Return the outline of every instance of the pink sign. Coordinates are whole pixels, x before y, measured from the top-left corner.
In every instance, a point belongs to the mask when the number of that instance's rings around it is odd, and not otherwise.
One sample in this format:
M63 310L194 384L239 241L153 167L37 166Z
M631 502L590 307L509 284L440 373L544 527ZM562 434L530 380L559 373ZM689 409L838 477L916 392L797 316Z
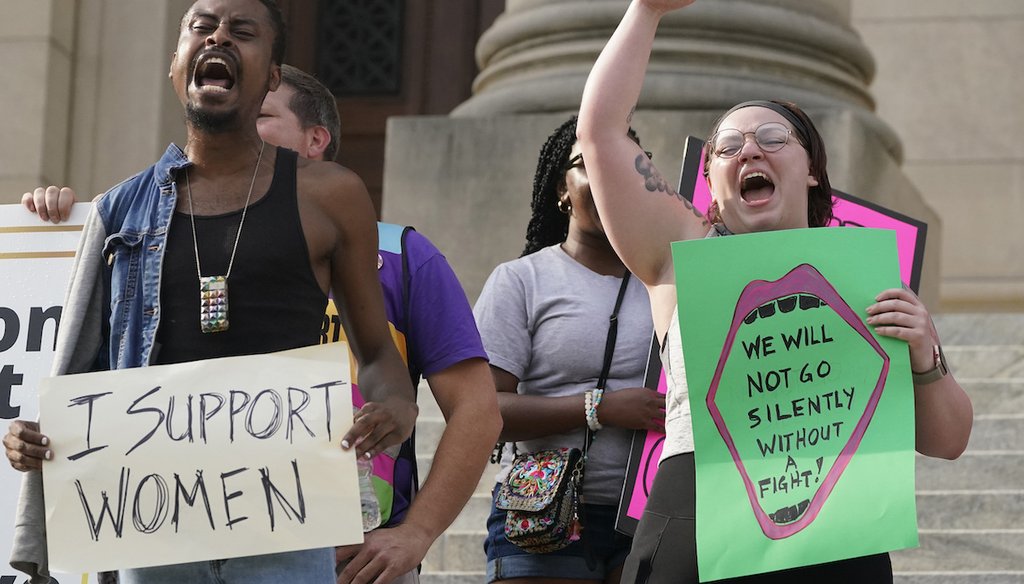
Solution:
M661 432L649 431L644 432L636 431L634 435L616 522L616 529L629 535L634 533L647 501L660 460L665 434ZM645 386L654 389L663 394L667 392L667 384L659 356L659 346L657 340L652 338L645 378Z

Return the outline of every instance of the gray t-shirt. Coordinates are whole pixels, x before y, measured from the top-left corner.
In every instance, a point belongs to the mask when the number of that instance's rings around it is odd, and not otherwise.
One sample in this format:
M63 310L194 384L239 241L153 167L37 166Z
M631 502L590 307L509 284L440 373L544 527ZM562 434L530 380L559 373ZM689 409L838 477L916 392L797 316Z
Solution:
M573 260L557 244L525 257L499 265L488 279L473 310L491 364L519 378L518 394L560 396L580 394L595 387L602 366L609 321L622 280L617 277L599 275ZM641 386L653 335L648 295L640 282L631 277L620 311L617 341L605 391ZM628 459L632 430L606 426L595 434L585 471L584 496L588 503L617 505ZM517 443L521 453L557 447L584 447L585 429L581 426L570 432ZM503 457L504 465L496 480L501 481L507 471L509 457Z

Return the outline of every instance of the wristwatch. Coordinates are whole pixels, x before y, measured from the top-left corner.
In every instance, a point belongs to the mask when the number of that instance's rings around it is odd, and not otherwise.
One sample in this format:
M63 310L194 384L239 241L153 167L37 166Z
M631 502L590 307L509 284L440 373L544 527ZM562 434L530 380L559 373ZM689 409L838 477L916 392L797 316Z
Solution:
M932 383L941 379L948 374L945 356L940 345L936 344L933 347L934 367L926 372L920 373L913 372L913 381L914 385L923 385Z

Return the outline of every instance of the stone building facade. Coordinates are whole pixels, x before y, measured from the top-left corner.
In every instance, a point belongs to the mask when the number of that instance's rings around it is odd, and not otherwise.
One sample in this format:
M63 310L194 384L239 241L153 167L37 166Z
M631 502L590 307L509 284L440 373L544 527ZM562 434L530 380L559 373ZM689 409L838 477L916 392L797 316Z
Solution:
M665 40L667 53L701 51L700 43L727 48L738 60L744 55L775 53L790 70L809 72L805 79L819 78L819 86L804 88L836 144L849 145L867 127L866 134L886 153L885 182L918 194L893 200L886 193L857 193L930 221L931 285L942 309L1024 311L1024 240L1016 225L1024 217L1024 110L1016 97L1024 93L1024 78L1016 73L1024 60L1024 4L1014 0L983 0L965 4L954 0L717 0L701 8L710 14L712 6L725 17L757 9L785 9L798 17L832 24L821 28L792 28L793 37L811 43L815 51L802 51L781 35L790 29L774 27L772 22L747 22L743 32L714 38ZM96 194L153 161L170 141L183 138L180 108L165 77L179 18L190 2L185 0L15 0L5 3L0 21L0 60L8 81L0 86L0 102L6 117L0 138L0 202L16 203L22 192L37 184L70 184L83 193ZM536 103L522 100L535 72L552 59L566 66L566 76L583 74L626 0L506 0L505 9L476 46L482 66L475 95L456 109L456 118L392 118L389 138L395 133L434 138L442 126L470 142L454 147L473 156L441 164L411 158L438 152L431 143L398 148L390 138L383 184L384 218L415 223L424 233L438 240L474 297L490 264L516 256L525 226L532 167L541 139L570 109L574 88L571 82ZM712 69L689 66L695 95L684 95L685 112L656 95L646 111L642 103L637 125L644 126L660 159L671 160L675 144L655 130L663 124L706 124L709 114L737 95L735 87ZM547 31L543 43L532 43L530 33L501 28L516 19L544 16L550 23L561 20L592 29L583 39L557 39L557 31ZM422 201L432 189L420 189L401 170L404 167L443 170L438 178L450 193ZM442 66L418 76L423 86L463 85L470 96L465 74L452 83ZM522 194L511 214L496 214L491 204L503 189ZM839 172L847 182L869 189L876 183L859 178L855 161L847 156ZM394 113L445 113L455 103L439 98L425 109ZM501 145L475 142L481 128L508 136ZM437 38L436 42L464 53L465 39ZM469 174L461 184L459 170L478 167L482 160L490 174ZM477 228L452 234L451 220ZM501 35L527 34L508 46ZM502 93L501 83L520 84L519 90ZM849 107L834 108L823 95ZM515 161L497 157L516 153Z

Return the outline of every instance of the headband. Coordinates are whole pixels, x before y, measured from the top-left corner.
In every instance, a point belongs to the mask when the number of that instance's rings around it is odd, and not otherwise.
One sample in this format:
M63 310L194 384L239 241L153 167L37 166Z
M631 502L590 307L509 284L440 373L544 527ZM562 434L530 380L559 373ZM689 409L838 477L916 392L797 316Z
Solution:
M781 115L791 124L798 135L802 144L809 148L811 143L810 136L810 132L806 124L788 108L774 101L760 100L754 100L741 103L733 107L724 114L721 118L723 120L732 113L738 110L749 107L760 107L769 109Z

